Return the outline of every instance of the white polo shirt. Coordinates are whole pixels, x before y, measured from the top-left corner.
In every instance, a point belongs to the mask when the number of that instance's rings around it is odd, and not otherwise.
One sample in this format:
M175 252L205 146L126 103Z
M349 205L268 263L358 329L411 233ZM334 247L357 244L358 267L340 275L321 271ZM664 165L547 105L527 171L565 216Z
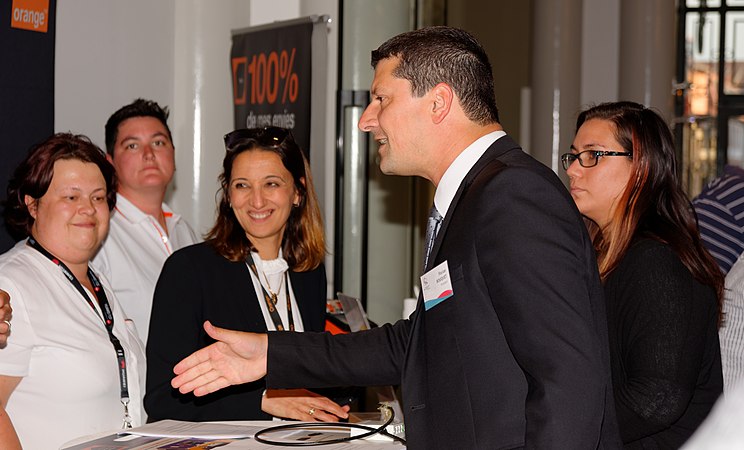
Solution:
M111 217L109 234L91 264L109 280L118 299L130 319L134 321L141 340L146 344L155 286L165 261L174 251L199 241L196 235L186 221L176 214L164 203L162 207L165 217L168 232L166 233L155 218L143 212L121 195L117 195L117 205Z
M56 449L66 442L81 436L121 429L124 411L120 397L120 383L116 353L103 323L100 308L95 311L64 275L59 267L33 248L29 247L24 239L0 257L0 284L11 296L13 309L12 330L6 347L0 351L0 375L23 377L9 398L6 408L24 449ZM126 320L121 307L106 280L100 279L114 316L113 333L120 341L125 353L130 401L129 410L135 426L144 424L146 418L142 403L146 371L144 348L134 330ZM98 305L93 295L88 292L94 306Z

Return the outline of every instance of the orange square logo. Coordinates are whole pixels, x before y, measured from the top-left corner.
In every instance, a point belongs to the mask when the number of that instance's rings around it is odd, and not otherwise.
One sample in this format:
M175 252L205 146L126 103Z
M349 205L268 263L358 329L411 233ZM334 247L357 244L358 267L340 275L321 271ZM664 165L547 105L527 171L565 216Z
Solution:
M46 33L48 29L49 13L49 0L13 0L12 4L11 23L12 28L23 29L38 32Z

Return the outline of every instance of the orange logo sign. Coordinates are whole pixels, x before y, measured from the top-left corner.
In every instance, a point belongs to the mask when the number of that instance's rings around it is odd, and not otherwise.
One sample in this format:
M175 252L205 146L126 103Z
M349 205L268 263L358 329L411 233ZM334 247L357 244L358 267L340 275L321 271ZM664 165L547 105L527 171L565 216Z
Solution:
M49 13L49 0L13 0L12 4L11 23L12 28L24 29L33 31L46 33L48 29Z

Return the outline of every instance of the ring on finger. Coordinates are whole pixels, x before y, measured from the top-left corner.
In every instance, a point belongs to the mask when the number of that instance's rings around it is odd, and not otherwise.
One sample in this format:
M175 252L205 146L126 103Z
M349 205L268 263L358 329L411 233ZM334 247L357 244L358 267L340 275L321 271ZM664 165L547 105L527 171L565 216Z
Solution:
M9 333L11 330L11 322L8 320L3 320L3 322L7 324L8 328Z
M311 408L308 410L308 414L312 416L314 416L314 415L316 411L316 409L315 408Z

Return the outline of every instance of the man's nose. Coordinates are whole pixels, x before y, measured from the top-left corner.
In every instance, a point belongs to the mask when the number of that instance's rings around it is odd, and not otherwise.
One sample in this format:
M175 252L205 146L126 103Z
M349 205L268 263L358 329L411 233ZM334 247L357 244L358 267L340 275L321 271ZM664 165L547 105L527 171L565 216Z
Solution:
M377 127L378 123L377 122L377 106L373 104L369 104L365 109L362 115L359 120L358 127L361 131L368 132Z

